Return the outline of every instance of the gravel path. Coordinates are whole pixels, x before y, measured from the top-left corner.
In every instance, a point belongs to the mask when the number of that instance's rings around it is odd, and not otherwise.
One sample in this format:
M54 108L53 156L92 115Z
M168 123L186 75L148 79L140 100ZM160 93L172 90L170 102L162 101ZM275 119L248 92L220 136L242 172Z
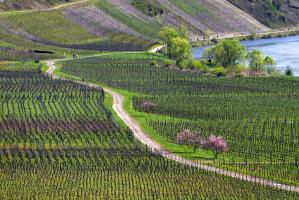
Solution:
M179 163L190 166L213 172L224 175L251 182L279 189L282 189L299 193L299 187L292 186L278 183L273 181L242 174L237 172L229 171L207 165L200 163L188 160L180 156L178 156L162 148L157 142L152 139L143 131L138 122L131 117L125 110L123 106L124 102L124 97L121 95L115 92L110 89L104 88L105 92L110 94L113 98L113 109L117 114L125 123L132 131L134 135L137 139L148 147L148 148L164 157ZM55 63L57 61L63 61L61 60L57 60L55 61L48 61L47 64L49 68L46 73L55 79L64 79L54 75L55 68L56 70ZM99 85L78 81L73 81L79 84L86 85L95 88L99 88ZM99 56L107 55L108 54L103 54Z

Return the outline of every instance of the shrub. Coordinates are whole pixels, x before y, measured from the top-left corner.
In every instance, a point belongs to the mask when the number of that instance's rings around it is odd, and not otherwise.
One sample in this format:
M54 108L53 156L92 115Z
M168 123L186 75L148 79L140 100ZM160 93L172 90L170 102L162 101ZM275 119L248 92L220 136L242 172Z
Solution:
M288 66L286 70L285 71L285 75L289 76L293 76L294 72L293 73L293 68L289 66Z
M179 68L184 69L188 67L190 63L190 60L186 59L182 59L178 61L177 64L179 67Z
M246 70L246 66L245 66L241 64L237 64L239 65L229 67L228 70L228 71L238 73L240 73Z
M203 63L199 60L192 60L190 65L191 67L192 68L200 70L204 72L207 72L208 71L208 67Z
M157 66L158 64L156 60L152 60L150 63L151 66Z
M213 68L211 71L212 73L218 76L218 77L223 76L225 75L225 71L224 67L215 67L217 68Z
M146 15L151 16L149 17L154 17L158 15L162 15L164 13L164 9L161 4L155 1L147 0L133 0L132 3L133 6L140 11Z
M173 61L165 59L166 60L163 60L165 66L168 67L176 63L173 62Z
M153 102L147 101L145 102L143 102L141 106L141 107L144 112L148 112L153 111L153 110L156 106Z

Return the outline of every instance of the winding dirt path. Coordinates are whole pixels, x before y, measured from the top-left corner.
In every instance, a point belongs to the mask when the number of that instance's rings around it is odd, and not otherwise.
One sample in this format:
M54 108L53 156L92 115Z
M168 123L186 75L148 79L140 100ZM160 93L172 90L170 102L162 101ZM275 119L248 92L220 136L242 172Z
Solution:
M278 183L273 181L246 175L236 172L225 170L207 165L197 162L191 161L168 151L162 148L157 142L152 139L143 131L138 122L131 117L125 110L123 106L124 102L124 97L121 95L115 92L110 89L104 88L105 92L110 94L113 98L113 109L117 114L126 124L132 131L135 137L141 142L154 152L158 153L164 157L179 163L190 166L213 172L235 178L242 180L251 182L275 188L299 193L299 187L292 186ZM56 68L54 63L58 61L69 60L67 59L61 59L63 60L49 61L47 63L48 67L49 67L46 73L55 79L65 79L55 75L54 72ZM84 85L95 88L99 88L99 85L78 81L73 81L77 83ZM103 54L99 56L107 55Z
M0 15L19 14L17 13L28 13L44 11L58 10L62 8L81 4L91 1L89 0L81 0L79 1L75 1L75 2L59 4L59 5L53 7L41 9L25 10L9 11L0 12Z

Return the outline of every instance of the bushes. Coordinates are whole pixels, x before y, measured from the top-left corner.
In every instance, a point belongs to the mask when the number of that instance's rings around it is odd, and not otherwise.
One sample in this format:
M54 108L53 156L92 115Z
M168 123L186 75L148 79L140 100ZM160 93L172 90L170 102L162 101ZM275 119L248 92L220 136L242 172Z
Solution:
M225 75L225 71L224 67L216 67L209 70L214 74L219 77L220 76L224 76Z
M164 14L164 9L160 3L159 3L155 0L133 0L132 3L132 4L135 8L139 10L146 15L150 16L151 17L155 17L155 16Z
M149 112L153 111L153 110L156 106L153 102L147 101L143 102L141 105L141 109L145 112Z
M293 76L294 72L293 73L293 68L292 68L289 66L287 66L287 69L285 71L285 75L289 76Z
M203 72L207 72L208 71L208 67L199 60L192 60L191 65L190 63L191 68L196 69L197 69Z

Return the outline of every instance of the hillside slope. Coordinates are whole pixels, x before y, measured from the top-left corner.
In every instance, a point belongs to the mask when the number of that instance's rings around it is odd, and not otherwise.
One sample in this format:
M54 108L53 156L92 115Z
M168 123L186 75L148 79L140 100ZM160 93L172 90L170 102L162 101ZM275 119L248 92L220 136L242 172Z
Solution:
M70 49L66 52L74 51L76 49L98 51L130 51L143 50L157 41L157 32L164 26L173 26L178 27L182 25L186 25L190 31L190 38L197 39L207 31L214 33L226 33L262 31L269 29L240 9L224 0L183 0L87 0L83 3L71 4L64 4L64 6L52 7L50 6L72 0L8 0L0 3L1 7L7 9L33 9L32 11L12 12L0 12L0 20L1 34L6 36L0 38L0 47L7 48L11 51L16 47L20 50L24 51L49 49L49 46L61 49L59 51L64 55L65 49ZM11 33L15 39L7 36ZM28 43L31 44L29 49Z
M208 0L187 0L183 1L177 0L157 0L175 13L179 15L187 21L191 21L198 29L209 29L216 33L223 32L239 32L259 30L264 30L267 28L262 25L253 18L247 15L236 7L230 4L226 1L220 0L216 0L212 1Z
M289 26L299 24L299 0L272 0L268 1L262 0L254 0L256 1L248 0L227 0L237 6L246 12L250 14L262 23L269 27L274 28Z

